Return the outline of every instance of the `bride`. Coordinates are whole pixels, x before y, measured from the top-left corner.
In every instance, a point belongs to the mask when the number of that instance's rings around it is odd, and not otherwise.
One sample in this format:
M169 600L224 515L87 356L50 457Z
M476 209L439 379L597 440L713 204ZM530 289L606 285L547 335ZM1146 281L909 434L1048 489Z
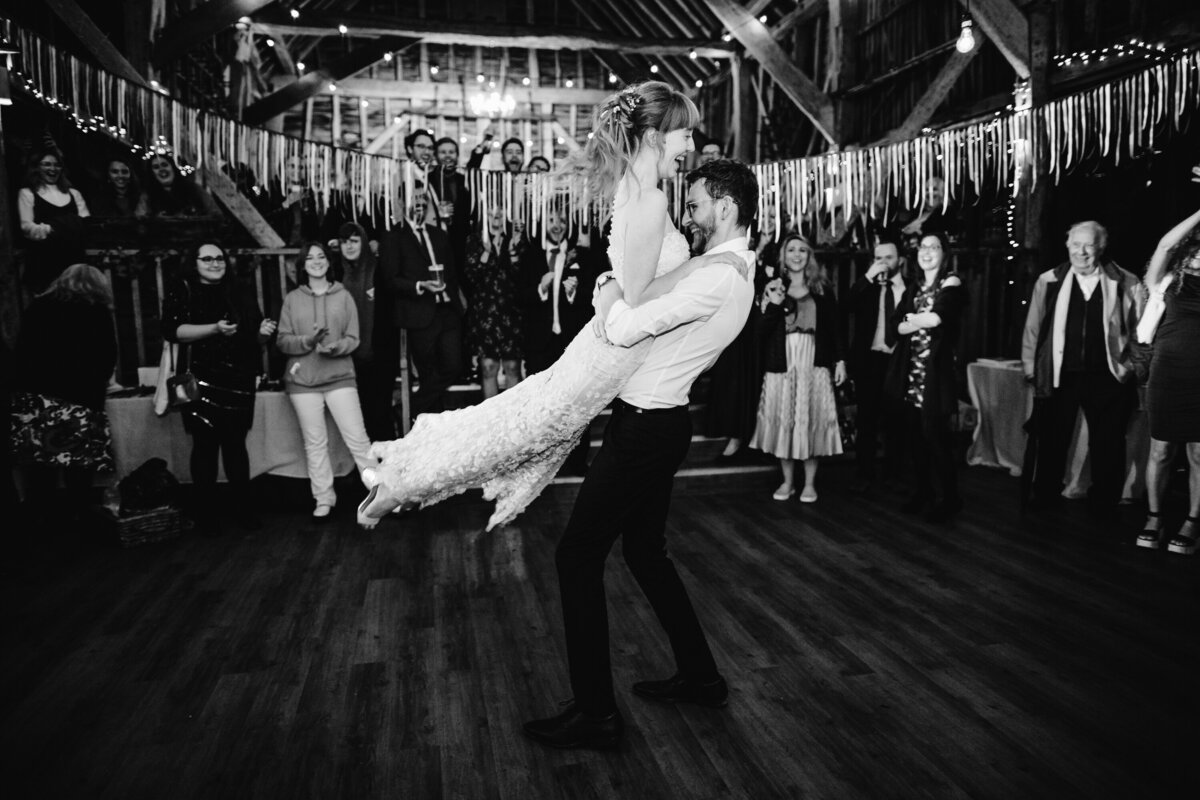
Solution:
M616 395L646 357L651 337L629 348L611 345L589 324L572 340L559 360L548 369L475 406L419 417L406 438L373 444L373 453L382 460L369 494L359 508L358 523L368 529L399 505L427 505L481 485L486 498L498 501L486 529L509 523L545 488L592 421ZM613 199L613 217L608 253L614 277L632 307L670 291L687 273L715 261L727 262L744 272L747 266L731 253L689 259L688 243L668 219L666 195L658 188L659 181L675 176L681 159L693 149L692 132L700 117L691 100L665 83L653 81L630 86L606 99L598 108L585 154L595 196Z

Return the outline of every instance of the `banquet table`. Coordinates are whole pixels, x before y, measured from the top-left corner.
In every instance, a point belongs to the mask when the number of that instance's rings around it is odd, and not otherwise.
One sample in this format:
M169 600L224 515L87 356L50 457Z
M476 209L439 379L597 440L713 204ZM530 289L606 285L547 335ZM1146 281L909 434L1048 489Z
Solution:
M968 390L972 401L979 413L979 420L967 458L969 464L1005 468L1015 477L1022 474L1026 436L1023 427L1033 408L1033 390L1024 380L1023 367L1019 360L980 359L967 365ZM1149 446L1149 429L1146 414L1139 410L1134 413L1126 432L1126 475L1122 497L1127 500L1143 496L1145 488L1145 467ZM1084 497L1090 484L1090 473L1088 461L1088 431L1084 415L1080 412L1068 454L1063 496L1071 498Z
M111 430L116 479L120 479L152 457L162 457L171 471L181 482L191 482L190 467L191 438L184 430L180 413L170 413L161 417L154 414L152 396L108 397L106 408ZM293 478L307 478L308 473L299 425L292 406L285 393L259 391L256 396L253 426L246 439L251 477L266 473ZM336 475L347 474L354 466L354 462L328 412L326 418L331 459ZM219 479L225 480L222 466Z

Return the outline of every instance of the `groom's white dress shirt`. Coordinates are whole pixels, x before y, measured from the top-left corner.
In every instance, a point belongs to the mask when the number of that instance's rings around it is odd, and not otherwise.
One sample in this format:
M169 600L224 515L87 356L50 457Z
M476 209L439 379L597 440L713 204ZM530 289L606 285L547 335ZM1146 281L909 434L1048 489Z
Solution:
M753 282L755 255L749 248L747 237L734 238L712 248L707 253L733 252L739 254L750 267L745 279L732 266L718 265L703 267L684 278L668 294L632 308L620 298L612 305L605 322L607 336L615 345L630 346L649 336L655 337L647 358L619 394L620 399L631 405L646 409L667 408L688 403L690 389L697 377L714 363L720 354L736 337L747 320L753 300Z

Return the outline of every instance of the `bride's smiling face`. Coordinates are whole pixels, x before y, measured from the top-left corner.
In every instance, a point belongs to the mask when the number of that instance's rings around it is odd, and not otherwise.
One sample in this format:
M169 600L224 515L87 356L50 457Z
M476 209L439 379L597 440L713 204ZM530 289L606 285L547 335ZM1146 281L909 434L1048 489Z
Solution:
M695 149L691 128L675 130L660 136L659 141L661 149L658 165L659 177L663 179L673 178L679 171L683 158Z

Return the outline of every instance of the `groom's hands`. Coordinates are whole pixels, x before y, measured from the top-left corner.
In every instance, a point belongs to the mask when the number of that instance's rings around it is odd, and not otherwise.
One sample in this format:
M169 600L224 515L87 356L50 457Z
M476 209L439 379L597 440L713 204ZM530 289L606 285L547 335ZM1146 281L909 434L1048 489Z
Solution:
M596 336L609 342L605 328L605 321L615 302L623 296L622 290L615 280L609 280L602 283L598 282L593 297L593 304L596 314L593 321L593 330Z

